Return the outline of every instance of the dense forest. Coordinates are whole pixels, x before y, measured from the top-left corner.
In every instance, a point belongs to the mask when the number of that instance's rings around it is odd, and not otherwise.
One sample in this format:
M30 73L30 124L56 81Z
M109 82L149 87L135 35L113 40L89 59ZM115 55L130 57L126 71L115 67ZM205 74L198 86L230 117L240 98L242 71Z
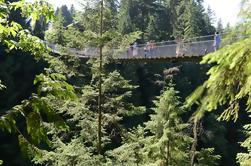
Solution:
M77 10L73 7L62 6L54 11L53 6L45 1L26 2L21 0L0 0L0 126L0 165L21 166L39 165L54 166L94 166L98 165L113 166L213 166L251 166L251 122L250 118L251 106L251 0L242 0L239 16L241 21L233 27L228 26L223 27L220 19L214 27L215 19L214 12L209 8L203 7L203 0L80 0L82 10ZM196 61L133 61L125 63L117 61L112 57L124 51L135 42L143 44L151 40L156 42L167 41L172 41L178 38L186 39L213 34L217 31L226 34L222 40L224 47L203 57L202 62ZM99 49L98 58L81 59L68 50L73 49L80 50L94 47ZM54 43L60 51L55 53L48 47L47 43ZM118 50L113 52L114 46Z

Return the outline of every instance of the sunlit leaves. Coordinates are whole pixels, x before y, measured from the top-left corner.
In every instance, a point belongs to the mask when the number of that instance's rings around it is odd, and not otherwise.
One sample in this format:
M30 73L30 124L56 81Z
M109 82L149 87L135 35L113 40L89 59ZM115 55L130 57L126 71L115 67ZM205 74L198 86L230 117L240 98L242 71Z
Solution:
M38 52L37 52L39 49L44 52L44 49L38 48L39 43L41 43L41 41L39 41L29 34L28 30L23 30L23 28L18 23L11 21L9 21L9 17L10 11L20 9L22 13L23 16L28 18L31 17L32 19L32 23L33 23L41 17L43 16L47 22L53 18L53 12L54 14L53 8L49 4L44 1L37 1L33 3L26 2L23 0L21 1L13 2L11 3L1 2L0 19L0 41L2 41L7 45L10 50L18 48L19 49L24 49L25 51L29 51L34 53L37 57ZM19 37L20 41L16 41ZM39 54L41 55L41 51ZM33 45L30 44L32 43Z
M33 156L40 156L42 155L41 150L36 147L27 140L23 135L19 135L18 137L20 148L20 149L22 153L25 158L32 159Z
M48 76L47 76L43 74L38 75L35 79L34 82L35 85L39 85L38 90L38 94L40 95L49 94L55 96L56 96L61 99L72 99L76 98L76 96L74 92L74 88L69 84L64 81L66 81L66 77L64 75L57 73L53 73Z
M45 22L48 23L54 16L54 12L53 7L46 2L47 1L41 0L40 1L36 0L36 1L32 3L26 2L23 0L22 1L14 2L9 4L10 8L11 9L18 10L16 9L21 9L23 17L31 17L32 21L31 25L32 24L33 25L37 19L38 20L42 15L45 19Z
M20 49L24 50L24 51L32 53L35 57L37 59L46 59L43 57L45 53L48 53L48 51L47 47L44 42L37 37L32 35L31 35L29 31L25 30L23 30L19 32L19 41L15 43L17 44L15 46Z
M23 29L18 23L9 20L9 16L13 10L20 10L23 16L31 19L33 23L41 17L44 17L46 23L53 18L54 13L53 8L44 1L37 1L33 3L26 2L24 0L11 3L3 1L0 1L0 41L7 46L9 50L16 49L20 49L23 51L28 52L34 55L35 59L39 60L42 59L48 63L49 67L45 69L45 73L36 77L34 84L38 87L37 94L32 94L28 100L24 100L20 105L15 106L9 110L6 110L0 117L0 126L2 130L9 132L16 132L19 136L19 141L21 149L24 153L29 153L28 156L34 157L39 150L37 147L42 143L49 143L49 140L47 136L47 123L55 122L55 128L59 128L61 129L66 128L62 118L58 115L57 108L53 102L56 100L61 104L68 100L70 101L76 99L76 95L72 86L66 82L67 80L66 76L67 70L63 62L53 56L49 55L49 51L45 43L37 37L33 36L27 29ZM24 122L26 128L19 129L19 124L17 124L17 119ZM0 82L0 90L5 88Z
M1 22L0 23L0 41L3 41L8 44L8 41L10 41L6 38L11 37L16 37L18 33L22 28L18 23L14 22L9 22L6 20Z
M14 119L13 114L14 113L9 113L5 115L0 117L0 127L2 130L3 131L8 131L10 133L13 131L15 131L16 120Z
M243 166L249 166L251 162L251 125L249 124L250 125L245 125L244 128L245 136L246 134L247 138L243 143L242 141L241 146L247 149L248 153L238 153L237 155L237 159L240 165Z
M42 124L41 117L40 119L40 114L35 112L32 112L31 114L30 112L26 118L27 126L27 131L30 136L31 136L33 141L37 144L38 144L42 141L44 141L48 139L44 128Z
M2 83L0 79L0 91L6 88Z

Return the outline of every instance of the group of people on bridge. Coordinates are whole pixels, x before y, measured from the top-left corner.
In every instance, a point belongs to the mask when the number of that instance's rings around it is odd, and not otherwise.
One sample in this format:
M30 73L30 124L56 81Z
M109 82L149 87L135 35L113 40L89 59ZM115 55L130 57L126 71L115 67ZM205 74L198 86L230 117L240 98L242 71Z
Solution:
M152 41L147 42L144 48L144 53L145 57L149 56L153 56L154 54L155 48L156 50L156 45L155 41L151 40ZM134 42L134 44L129 46L128 52L127 52L129 57L131 56L135 57L138 56L139 51L139 47L137 43L138 42Z
M144 52L145 58L148 56L153 56L154 54L154 52L156 48L156 43L152 40L148 42L147 43L144 48Z
M127 51L127 57L136 57L140 55L142 56L144 53L145 58L148 57L157 56L155 55L157 52L157 44L154 42L156 41L150 40L152 41L148 41L142 48L142 45L138 45L136 41L132 44L130 46ZM176 40L172 41L165 42L164 46L162 42L160 47L174 46L172 47L176 48L176 52L173 53L177 55L175 56L178 57L185 56L187 44L191 43L191 41L182 39L181 37L177 37ZM214 36L212 48L210 52L211 52L213 48L214 52L220 48L221 41L221 37L218 31L214 35L210 35L213 37ZM204 51L205 54L209 52L208 51L206 48ZM200 42L204 42L203 40ZM211 40L212 42L212 37ZM160 44L159 42L158 44Z

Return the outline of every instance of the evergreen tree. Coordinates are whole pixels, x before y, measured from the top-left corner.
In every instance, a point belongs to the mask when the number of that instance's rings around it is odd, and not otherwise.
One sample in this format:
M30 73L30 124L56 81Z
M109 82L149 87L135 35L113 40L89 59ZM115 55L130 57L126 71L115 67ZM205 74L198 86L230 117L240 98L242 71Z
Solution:
M157 39L158 41L157 31L156 22L156 18L154 16L150 16L150 18L148 26L146 30L146 41L155 40Z
M185 132L185 130L188 126L188 124L182 123L181 116L184 111L182 106L177 95L177 91L172 87L166 89L164 93L160 96L159 100L156 104L155 114L151 116L151 120L146 123L146 129L150 129L149 130L151 134L147 139L147 145L143 149L144 153L149 157L148 162L157 165L189 165L189 150L190 144L192 140Z
M65 5L64 5L59 9L59 13L57 14L62 15L58 17L62 17L63 15L64 20L65 20L63 24L64 28L65 27L70 24L73 23L73 16L71 12L71 11L69 11L68 7ZM75 10L72 11L73 13L74 11Z
M74 5L72 4L70 9L70 13L72 17L73 19L76 13L76 11ZM73 21L73 20L72 19L72 21Z
M123 34L127 34L131 32L133 32L133 27L131 18L129 10L130 6L131 8L132 1L130 0L126 1L121 1L121 7L119 11L119 18L120 18L118 22L118 28L119 32Z
M220 33L222 33L223 32L224 28L222 24L222 20L220 18L217 23L216 31Z
M56 18L53 24L52 28L51 28L47 31L46 31L45 35L45 39L49 42L55 44L59 44L63 46L65 46L66 42L64 33L65 31L64 24L65 26L66 22L62 14L62 12L63 11L59 10L59 13Z
M231 27L230 23L227 23L226 27L224 29L225 32L230 32L231 31Z
M190 165L190 147L193 140L189 135L190 135L188 128L190 124L186 123L183 123L181 117L184 112L184 108L180 102L177 93L172 86L167 88L164 92L159 98L159 100L155 102L156 106L154 110L154 114L151 115L151 120L145 123L145 128L139 126L139 127L128 133L128 134L124 139L124 144L118 148L117 148L112 151L108 152L108 154L111 158L108 163L112 163L116 165L160 165L158 166L167 165ZM195 165L202 166L206 165L210 166L217 165L217 161L219 160L219 155L213 155L213 148L204 149L202 148L198 151L196 151L196 161Z
M174 20L174 30L173 32L174 36L182 37L187 38L195 37L203 35L208 35L213 33L214 29L212 25L211 14L212 14L210 10L206 13L202 3L204 2L202 1L198 1L194 0L190 1L184 1L182 0L177 3L177 1L175 6L176 12Z
M201 30L199 24L201 20L198 19L202 19L201 18L199 14L202 14L198 11L198 7L197 5L194 1L190 1L192 2L186 4L187 7L186 8L184 13L185 21L184 37L185 39L194 37L199 36L200 36L201 32Z
M210 7L208 7L206 13L204 14L204 18L205 24L204 29L202 26L202 35L211 35L215 33L215 27L213 25L215 17L215 14L214 13Z

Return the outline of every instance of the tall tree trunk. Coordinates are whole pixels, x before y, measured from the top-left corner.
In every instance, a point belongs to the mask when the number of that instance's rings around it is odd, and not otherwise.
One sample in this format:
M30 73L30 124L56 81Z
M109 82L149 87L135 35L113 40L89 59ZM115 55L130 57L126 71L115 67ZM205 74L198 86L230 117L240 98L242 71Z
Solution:
M166 159L167 157L166 166L168 166L170 165L170 157L171 159L170 152L170 140L168 140L167 145L167 155Z
M102 64L103 60L103 53L102 55L103 47L103 43L101 43L100 46L100 51L99 68L99 88L98 105L98 145L97 149L99 154L101 154L101 149L102 149L101 145L102 143L101 139L102 135L102 122L101 124L102 118L102 87L102 72L103 68ZM101 0L100 17L100 34L101 38L103 34L103 14L104 4L103 0Z
M197 133L198 129L198 125L199 121L198 120L194 120L193 131L193 135L194 139L193 142L191 149L191 163L190 161L191 166L194 166L196 149L198 140L198 131Z

